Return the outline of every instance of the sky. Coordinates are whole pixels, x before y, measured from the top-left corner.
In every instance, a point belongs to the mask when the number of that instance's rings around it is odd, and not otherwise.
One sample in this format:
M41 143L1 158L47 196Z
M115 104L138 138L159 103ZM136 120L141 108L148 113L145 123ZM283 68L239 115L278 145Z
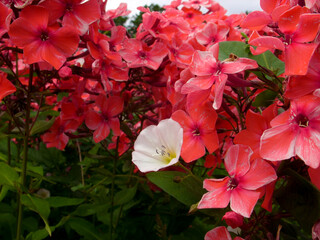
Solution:
M260 5L260 1L258 0L215 0L215 1L220 3L226 10L228 10L227 14L229 14L245 12L246 10L251 11L257 10L261 10ZM172 1L170 0L108 0L107 6L107 10L110 9L114 9L118 7L121 2L129 4L128 5L128 10L131 10L133 15L138 13L139 11L135 9L139 6L148 5L152 3L157 4L161 6L163 5L167 5Z

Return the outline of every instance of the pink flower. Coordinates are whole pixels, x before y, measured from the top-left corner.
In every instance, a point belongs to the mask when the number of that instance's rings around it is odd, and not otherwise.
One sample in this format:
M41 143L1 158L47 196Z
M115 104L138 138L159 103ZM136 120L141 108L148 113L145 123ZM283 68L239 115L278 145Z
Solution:
M14 21L11 25L8 33L12 42L23 49L24 59L26 63L30 64L44 61L49 63L57 69L58 69L63 65L66 60L66 57L71 56L77 49L79 41L79 37L70 26L67 26L59 28L53 27L48 25L49 21L49 11L43 7L31 5L33 6L28 6L22 10L19 18Z
M183 86L181 90L182 94L187 94L198 91L205 90L210 91L214 84L214 101L213 105L214 109L219 109L222 103L224 89L228 78L228 74L232 74L241 72L247 69L252 69L258 67L257 63L253 60L245 58L227 59L221 62L218 59L218 45L213 45L209 51L199 51L199 50L194 53L192 61L190 67L190 71L197 76L188 80Z
M230 234L224 226L220 226L213 229L206 233L204 240L232 240ZM239 237L235 237L234 240L243 240L243 238Z
M292 100L290 107L288 110L279 115L271 121L272 128L266 130L261 137L260 150L260 154L262 158L273 161L276 161L288 159L297 155L300 158L305 162L305 164L313 168L318 168L320 161L320 98L312 95L308 95L303 97Z
M209 208L226 208L230 201L230 206L231 210L245 217L249 218L260 195L260 193L257 189L273 181L277 178L275 171L267 162L261 159L255 159L250 165L250 158L252 154L250 147L243 145L233 145L228 150L225 157L225 166L230 176L220 179L206 179L204 182L204 188L210 192L204 194L198 205L198 209Z
M224 216L222 218L223 221L224 219L228 226L229 226L233 228L235 228L239 227L243 225L243 216L239 214L232 211L228 211L230 212L226 212Z
M87 113L85 120L86 125L89 129L94 130L93 138L96 143L100 142L108 136L110 132L110 129L112 129L114 135L119 136L121 132L120 131L120 123L118 117L118 115L122 112L123 108L123 101L121 97L115 96L106 97L105 95L100 95L96 100L96 104L99 108L99 112L92 110Z
M187 113L182 110L175 111L172 115L172 119L180 123L184 130L183 135L183 142L181 155L184 161L188 163L197 159L201 157L205 154L205 147L211 153L217 149L219 145L219 141L215 127L215 123L217 119L217 115L215 111L210 104L204 104L197 106L191 106L187 108Z
M156 70L158 69L164 58L167 55L168 51L166 47L163 43L159 42L155 42L151 47L139 40L135 39L128 39L124 41L124 48L119 52L122 57L128 64L129 68L146 67Z
M50 13L49 19L50 23L55 22L59 18L63 16L62 24L64 26L68 25L73 27L77 33L82 35L87 32L89 24L93 23L99 19L101 14L99 3L95 0L82 1L80 0L46 0L41 3L41 7L42 6L49 10L49 15Z

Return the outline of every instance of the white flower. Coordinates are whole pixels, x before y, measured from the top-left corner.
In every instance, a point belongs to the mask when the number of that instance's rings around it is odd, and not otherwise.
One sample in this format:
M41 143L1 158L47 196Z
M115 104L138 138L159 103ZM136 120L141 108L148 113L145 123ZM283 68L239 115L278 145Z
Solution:
M157 171L162 168L170 166L178 162L180 156L181 148L183 140L183 130L181 126L175 121L171 119L161 120L157 126L153 125L149 126L142 130L136 140L134 146L134 150L132 154L132 160L134 164L138 167L141 172Z

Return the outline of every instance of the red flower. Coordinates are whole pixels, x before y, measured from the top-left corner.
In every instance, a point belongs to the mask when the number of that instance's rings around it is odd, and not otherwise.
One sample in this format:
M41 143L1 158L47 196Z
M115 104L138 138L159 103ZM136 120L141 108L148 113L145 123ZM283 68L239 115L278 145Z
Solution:
M72 120L62 121L60 117L56 118L54 123L50 129L49 132L45 133L42 138L44 143L46 143L47 148L54 147L55 147L60 150L63 150L67 144L69 140L69 137L64 133L69 132L74 132L77 128L79 125L77 121Z
M120 136L120 126L119 119L116 117L123 111L123 101L121 97L115 96L107 97L101 94L96 100L96 106L98 106L100 111L98 112L93 110L89 111L86 117L85 122L88 128L94 131L93 138L96 143L100 142L108 136L110 132L110 127L113 131L113 135Z
M1 85L0 92L0 101L5 97L15 92L16 90L15 86L7 79L7 74L3 73L0 72L0 87Z
M167 55L167 49L163 43L159 42L154 43L151 47L144 43L139 40L135 39L128 39L124 41L124 48L119 52L123 59L128 62L128 66L131 68L143 67L147 67L152 69L157 70L162 62L163 58Z
M187 113L181 110L175 111L172 115L172 119L178 122L183 128L183 142L181 155L184 161L188 163L197 159L201 157L205 154L205 147L211 153L216 150L219 146L219 142L217 134L215 127L215 123L217 119L217 115L216 113L210 104L204 104L199 106L192 106L187 108Z
M71 55L76 51L79 42L79 38L72 28L68 26L59 28L51 26L48 26L49 16L49 11L43 7L37 6L28 6L22 10L19 18L12 23L8 33L13 43L24 49L24 58L26 63L30 64L44 61L49 63L57 69L59 69L64 63L67 57Z
M246 116L246 129L237 134L234 139L234 143L238 144L242 144L250 146L253 151L252 159L254 159L260 157L259 151L260 149L260 139L263 133L266 129L270 128L270 122L276 115L274 110L276 106L272 105L263 111L262 115L252 112L254 111L249 110Z
M101 14L100 6L96 0L90 0L86 1L78 0L47 0L39 4L49 10L49 14L50 14L49 18L50 24L54 22L59 18L63 16L62 25L64 26L68 25L75 29L77 33L82 35L88 31L88 26L99 19Z
M305 162L305 164L313 168L317 168L320 163L320 104L320 98L312 95L308 95L303 97L295 99L291 103L290 109L279 115L271 121L272 128L265 130L261 138L260 154L264 159L276 161L288 159L297 155L300 158Z
M10 23L12 16L12 11L11 9L6 7L1 1L0 4L0 38L8 31Z
M275 171L267 162L261 159L256 159L250 165L250 159L252 152L248 146L242 145L233 145L228 150L225 157L225 166L230 176L222 179L206 179L204 182L204 188L210 192L204 194L198 205L198 209L207 208L226 208L230 201L230 208L235 212L245 217L249 218L260 195L260 193L257 189L273 181L277 178Z
M238 73L247 69L257 68L258 67L257 63L253 60L245 58L228 59L222 62L217 60L218 56L218 45L213 45L209 51L196 51L193 56L192 62L190 67L190 71L197 76L188 80L184 85L181 90L182 94L187 94L193 92L204 90L210 90L214 84L214 93L215 93L213 106L215 109L219 109L221 105L223 97L224 88L226 84L228 78L228 74Z

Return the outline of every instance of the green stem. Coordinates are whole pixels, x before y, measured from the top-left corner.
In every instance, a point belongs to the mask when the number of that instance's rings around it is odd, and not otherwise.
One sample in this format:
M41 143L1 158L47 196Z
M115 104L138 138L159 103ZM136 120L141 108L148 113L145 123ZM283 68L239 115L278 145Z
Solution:
M202 184L202 180L197 177L197 176L193 174L191 170L184 166L182 163L178 162L179 163L175 164L183 169L192 177L197 181Z
M11 131L11 122L9 119L8 126L8 130L7 145L7 149L8 153L7 151L8 156L7 154L8 158L8 162L7 160L8 165L11 165L11 139L10 135Z
M23 210L22 205L21 198L23 191L22 191L26 186L26 174L27 170L28 152L28 147L30 131L29 126L30 122L31 100L32 85L33 75L33 64L30 65L29 79L27 95L26 109L25 126L24 140L23 147L23 152L21 180L21 185L18 194L18 215L17 230L16 239L19 240L21 239L21 230L23 214Z
M112 178L111 195L111 205L110 222L110 240L114 239L113 238L113 215L114 199L115 181L116 170L116 166L118 159L118 153L119 137L117 139L116 147L116 151L115 155L113 159L113 171Z

